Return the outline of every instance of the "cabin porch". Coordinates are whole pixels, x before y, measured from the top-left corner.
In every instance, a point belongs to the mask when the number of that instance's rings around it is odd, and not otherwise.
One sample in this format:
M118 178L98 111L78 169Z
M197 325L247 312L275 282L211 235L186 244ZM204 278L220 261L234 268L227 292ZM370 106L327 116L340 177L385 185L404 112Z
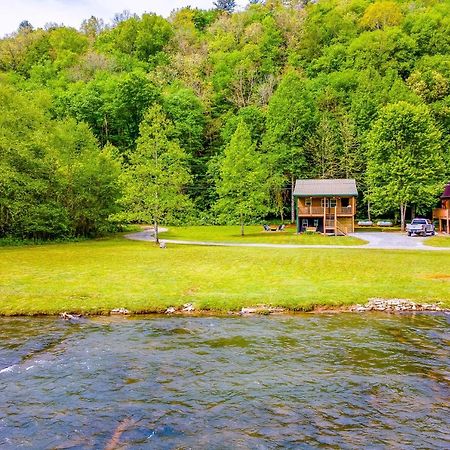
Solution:
M314 230L320 233L332 235L346 235L354 231L354 217L356 209L356 199L353 197L301 197L297 199L297 232L300 233L307 231Z
M449 233L450 231L450 209L442 208L438 208L433 210L433 218L434 220L438 220L439 226L439 232L444 232Z

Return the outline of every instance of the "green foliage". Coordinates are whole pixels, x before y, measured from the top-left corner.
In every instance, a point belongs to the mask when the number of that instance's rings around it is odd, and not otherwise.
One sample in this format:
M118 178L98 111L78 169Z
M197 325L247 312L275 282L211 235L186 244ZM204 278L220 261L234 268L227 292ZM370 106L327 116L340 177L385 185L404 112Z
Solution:
M52 121L42 110L42 105L37 101L30 102L28 98L9 87L2 87L0 94L0 236L16 236L24 238L45 239L66 236L87 236L102 233L111 228L108 218L115 209L115 202L119 194L117 180L120 169L108 149L100 150L93 135L84 123L77 124L74 120L64 121Z
M195 93L188 89L175 86L164 97L163 102L165 111L170 119L173 123L173 137L177 139L188 153L193 156L201 154L204 146L203 143L205 128L205 115L204 106Z
M56 25L36 29L25 21L14 34L0 39L0 88L4 98L2 124L2 190L1 232L21 234L46 233L49 237L82 233L96 233L108 227L107 212L116 214L117 174L126 170L137 148L140 127L146 110L160 107L170 125L165 131L167 141L180 146L185 154L185 164L193 180L182 189L194 208L182 218L198 223L221 222L215 211L224 154L242 121L246 125L257 155L261 155L268 182L267 216L294 214L291 190L297 177L355 177L361 194L358 203L363 209L368 192L367 175L374 124L383 117L388 105L404 102L415 107L426 107L428 117L440 134L439 141L446 167L439 175L443 184L450 175L450 2L437 0L321 0L317 2L273 0L249 2L245 9L233 12L233 2L218 2L218 8L205 10L187 7L174 11L167 20L154 14L117 14L111 26L92 16L82 23L80 30ZM73 207L60 200L68 186L64 167L65 149L78 147L86 149L74 160ZM95 181L100 187L89 200L82 187ZM416 207L427 213L433 200L426 194ZM82 226L84 219L74 213L79 208L83 217L97 217L95 225ZM123 165L119 168L112 153L122 157ZM386 215L393 214L393 203L384 208ZM99 192L110 188L111 196ZM111 177L99 176L101 169Z
M400 24L403 16L400 8L398 4L392 1L378 1L368 6L361 20L361 26L371 29L379 29Z
M187 211L191 206L190 200L184 191L191 180L186 153L179 145L177 141L172 139L173 133L173 125L167 118L160 106L153 106L146 113L140 127L140 134L136 150L129 154L129 164L125 167L121 179L124 194L121 202L127 209L118 217L131 221L152 222L155 226L156 236L158 239L158 227L161 222L169 223Z
M268 155L270 177L275 209L280 213L283 220L284 201L283 194L285 186L289 183L291 187L291 217L293 221L293 188L296 178L305 175L306 167L305 144L314 125L315 117L315 106L313 102L305 80L301 79L296 73L288 73L282 80L270 101L267 114L267 131L264 137L263 148Z
M255 149L255 145L252 141L250 133L244 122L240 122L230 142L225 150L220 170L220 177L217 183L217 192L220 198L214 208L224 220L237 220L241 226L241 235L244 235L244 225L252 220L263 215L267 211L268 191L268 178L262 157Z
M373 125L368 137L367 144L369 155L367 172L369 191L369 198L378 212L385 212L397 206L401 208L402 228L405 224L405 207L412 204L421 207L430 207L434 205L438 194L442 191L445 168L442 153L441 134L435 124L427 107L421 105L417 106L402 102L384 107L379 118Z
M72 85L67 91L61 92L56 101L59 114L71 116L90 125L96 136L103 145L109 142L122 151L134 147L139 133L139 125L145 112L149 106L159 99L159 91L142 71L137 70L132 72L113 76L108 76L100 72L95 79L87 83L79 82Z
M172 28L169 22L161 17L154 14L143 14L142 18L132 17L119 23L113 28L102 32L98 38L97 45L99 49L113 54L118 53L134 55L137 59L146 62L150 62L158 53L163 51L164 47L168 44L173 34Z

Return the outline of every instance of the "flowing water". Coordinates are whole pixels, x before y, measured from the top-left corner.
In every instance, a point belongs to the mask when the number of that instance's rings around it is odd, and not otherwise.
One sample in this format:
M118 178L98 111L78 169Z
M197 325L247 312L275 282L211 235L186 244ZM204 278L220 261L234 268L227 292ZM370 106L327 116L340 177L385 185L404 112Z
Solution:
M70 448L233 449L299 448L450 449L449 380L449 316L444 314L387 315L381 314L336 314L265 317L143 317L87 319L75 324L52 318L0 318L0 448L66 449Z

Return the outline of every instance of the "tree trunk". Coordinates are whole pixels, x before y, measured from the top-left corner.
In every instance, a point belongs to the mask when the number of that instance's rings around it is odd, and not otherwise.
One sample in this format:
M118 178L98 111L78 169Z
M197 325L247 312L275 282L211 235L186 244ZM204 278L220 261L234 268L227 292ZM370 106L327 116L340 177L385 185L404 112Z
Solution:
M413 205L411 207L411 220L413 220L415 218L416 214L416 207L417 206Z
M407 205L402 203L400 205L401 231L404 232L406 228L406 211Z
M241 232L241 236L244 236L244 222L242 216L242 214L240 218Z
M369 201L367 204L367 208L368 220L371 221L371 206Z
M156 244L159 244L159 228L158 223L155 219L154 226L154 230L155 240Z
M294 223L295 221L295 202L294 195L295 183L295 179L293 175L291 177L291 223Z

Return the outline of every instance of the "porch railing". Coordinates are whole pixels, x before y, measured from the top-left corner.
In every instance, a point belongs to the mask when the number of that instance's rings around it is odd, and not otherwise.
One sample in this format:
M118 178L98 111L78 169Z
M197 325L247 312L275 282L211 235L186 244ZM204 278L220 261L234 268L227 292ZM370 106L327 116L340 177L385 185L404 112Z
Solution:
M298 214L303 216L308 215L316 215L318 216L326 214L334 214L336 208L336 215L340 216L350 215L348 216L354 215L354 213L352 206L346 207L338 207L334 208L334 207L327 208L311 206L312 207L298 207Z
M450 210L448 209L436 208L438 209L433 209L433 218L436 219L445 219L450 218Z

